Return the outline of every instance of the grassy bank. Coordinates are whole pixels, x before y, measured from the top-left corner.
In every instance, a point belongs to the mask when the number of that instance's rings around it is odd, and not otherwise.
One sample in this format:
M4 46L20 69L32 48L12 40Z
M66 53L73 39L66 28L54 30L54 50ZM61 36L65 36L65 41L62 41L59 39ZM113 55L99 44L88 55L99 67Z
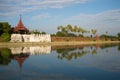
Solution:
M0 42L0 47L11 47L24 46L38 46L45 45L43 46L47 45L56 46L69 45L76 45L89 44L105 44L109 43L107 44L112 43L120 43L120 41L82 41L76 42L78 41L74 42L48 42L50 43L44 42L45 43L41 42L43 43L39 42L29 42L23 43L19 42L15 43L11 42Z

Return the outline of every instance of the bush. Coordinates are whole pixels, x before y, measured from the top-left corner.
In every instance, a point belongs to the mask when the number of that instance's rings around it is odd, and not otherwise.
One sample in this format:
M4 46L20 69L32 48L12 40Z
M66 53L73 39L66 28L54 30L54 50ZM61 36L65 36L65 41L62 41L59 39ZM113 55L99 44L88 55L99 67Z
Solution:
M1 36L2 40L5 41L9 41L10 39L10 34L8 33L3 33Z
M79 34L79 37L83 38L85 37L81 34Z
M76 35L72 33L68 33L68 37L78 37Z
M120 33L118 33L118 37L120 38Z
M56 33L56 36L60 37L64 37L66 35L64 33L59 31L59 32Z

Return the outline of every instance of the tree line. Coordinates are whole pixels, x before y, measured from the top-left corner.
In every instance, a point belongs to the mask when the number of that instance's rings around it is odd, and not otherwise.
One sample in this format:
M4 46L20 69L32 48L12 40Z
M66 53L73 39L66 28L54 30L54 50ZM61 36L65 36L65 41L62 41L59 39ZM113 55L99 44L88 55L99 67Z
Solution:
M57 31L58 30L55 34L51 34L51 36L62 37L83 37L81 38L87 37L92 38L96 37L97 31L96 29L87 30L81 27L76 25L74 26L73 26L69 24L65 26L61 26L63 25L57 27ZM9 41L10 39L11 34L15 32L13 32L13 27L11 27L11 25L7 22L0 22L0 41ZM99 38L103 38L107 40L110 38L116 39L116 38L120 40L120 31L117 36L113 36L109 35L108 34L107 30L106 33L99 36ZM46 34L46 32L42 32L36 29L37 30L33 30L29 31L28 35L29 34ZM85 36L85 34L89 34L89 36Z
M85 33L88 33L90 31L86 31L88 30L81 28L83 27L78 27L77 25L73 26L72 27L69 23L67 26L59 26L57 27L58 31L56 34L56 36L66 37L70 37L68 36L72 37L81 36Z
M71 26L69 23L67 26L59 26L57 27L58 31L55 36L55 33L54 36L63 37L84 37L84 34L90 34L90 31L92 33L91 38L93 34L94 36L97 32L97 30L95 29L91 29L91 31L85 29L76 25L75 26Z
M120 40L120 32L116 35L118 36L113 36L108 34L108 31L107 31L103 34L99 36L97 34L97 29L95 29L87 30L81 27L77 26L78 25L73 26L69 24L65 26L59 26L57 27L58 31L57 30L56 34L52 34L52 36L61 37L78 37L87 38L85 37L93 39L91 38L94 38L98 39L98 38L106 40ZM87 36L84 35L87 34Z

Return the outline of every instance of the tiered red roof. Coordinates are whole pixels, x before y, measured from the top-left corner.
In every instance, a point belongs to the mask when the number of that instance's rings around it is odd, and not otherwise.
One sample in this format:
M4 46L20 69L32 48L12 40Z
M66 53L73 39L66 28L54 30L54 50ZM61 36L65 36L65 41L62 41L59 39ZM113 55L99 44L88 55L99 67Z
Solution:
M29 56L29 54L26 54L23 53L19 54L13 55L13 58L17 61L19 65L20 71L22 70L22 65L26 58L27 59Z
M28 32L30 31L23 25L21 15L20 18L18 25L12 30L15 32L23 31Z

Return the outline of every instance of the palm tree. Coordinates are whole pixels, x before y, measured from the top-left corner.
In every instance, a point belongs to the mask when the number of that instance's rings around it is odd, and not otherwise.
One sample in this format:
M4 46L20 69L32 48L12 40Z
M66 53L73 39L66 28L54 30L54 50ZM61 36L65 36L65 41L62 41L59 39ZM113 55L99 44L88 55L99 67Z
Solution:
M108 31L106 31L105 41L106 40L107 42L107 37Z
M92 28L91 32L92 30L92 34L96 34L97 30L93 30Z
M108 31L106 31L106 36L108 33Z
M81 33L82 31L82 35L85 33L89 32L88 31L84 29L82 29Z
M76 32L74 33L79 32L79 29L76 24L73 29L73 32Z
M72 27L69 23L66 27L66 29L68 32L72 32Z
M116 34L118 35L118 38L120 38L120 33Z
M64 26L58 26L57 29L61 31L62 31L63 27Z
M97 30L92 29L91 31L94 36L95 36L95 35L97 32Z
M60 30L60 26L58 26L57 29Z
M77 29L78 35L80 31L81 33L81 27L78 27L78 31Z

